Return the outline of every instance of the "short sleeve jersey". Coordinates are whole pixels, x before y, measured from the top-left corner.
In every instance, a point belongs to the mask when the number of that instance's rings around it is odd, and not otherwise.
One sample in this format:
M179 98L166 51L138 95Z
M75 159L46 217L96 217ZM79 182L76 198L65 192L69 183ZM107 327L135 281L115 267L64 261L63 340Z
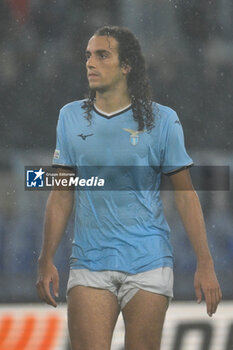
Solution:
M113 167L116 171L115 176L119 167L125 166L137 168L144 167L151 169L156 169L153 184L153 190L144 190L144 185L148 179L142 176L137 179L140 190L132 188L122 191L115 190L99 191L90 190L84 191L76 191L74 237L70 262L71 269L84 268L95 271L104 270L113 270L122 271L133 274L164 266L173 266L173 256L170 241L170 229L165 219L159 190L162 173L171 174L192 165L192 160L186 152L182 127L176 112L170 108L153 102L153 112L155 120L155 127L150 131L137 132L138 124L133 118L131 106L109 117L93 107L91 123L86 119L82 100L70 103L61 109L57 126L57 143L52 165L72 167L93 166Z

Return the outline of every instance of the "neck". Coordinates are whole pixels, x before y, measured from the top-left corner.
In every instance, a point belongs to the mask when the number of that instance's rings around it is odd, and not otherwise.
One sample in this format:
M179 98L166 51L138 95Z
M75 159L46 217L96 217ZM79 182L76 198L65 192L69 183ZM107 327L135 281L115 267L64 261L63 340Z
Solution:
M110 90L102 92L100 91L96 91L96 101L95 103L96 107L103 111L103 112L110 113L114 112L114 111L122 109L130 104L131 102L127 87L124 88L111 90Z

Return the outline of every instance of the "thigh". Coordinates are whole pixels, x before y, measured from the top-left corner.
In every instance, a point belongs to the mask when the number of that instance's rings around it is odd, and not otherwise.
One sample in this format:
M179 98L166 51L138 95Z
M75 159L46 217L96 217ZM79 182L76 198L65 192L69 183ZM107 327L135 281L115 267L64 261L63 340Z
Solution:
M67 297L68 305L68 324L72 350L110 350L111 343L113 332L120 310L116 296L108 290L82 286L76 286L70 290Z
M123 309L122 312L125 324L125 350L159 350L161 341L162 330L166 312L169 302L168 297L140 289L130 301L126 305Z

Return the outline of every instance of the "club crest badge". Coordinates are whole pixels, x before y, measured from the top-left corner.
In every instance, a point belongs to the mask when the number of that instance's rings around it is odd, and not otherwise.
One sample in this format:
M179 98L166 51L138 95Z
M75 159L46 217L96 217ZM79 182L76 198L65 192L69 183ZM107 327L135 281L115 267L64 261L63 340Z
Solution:
M122 129L130 133L130 143L134 146L136 146L138 144L139 140L139 134L144 132L144 130L140 131L135 130L128 128L124 128Z
M60 157L60 150L55 149L54 155L54 159L59 159Z

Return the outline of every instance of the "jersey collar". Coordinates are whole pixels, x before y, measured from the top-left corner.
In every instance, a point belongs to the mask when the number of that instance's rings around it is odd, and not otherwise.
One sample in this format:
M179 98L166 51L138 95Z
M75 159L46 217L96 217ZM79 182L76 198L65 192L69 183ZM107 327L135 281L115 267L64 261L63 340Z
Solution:
M119 115L126 112L131 109L132 104L129 104L129 105L125 107L122 109L115 111L111 113L106 113L102 111L94 105L93 108L95 112L101 116L106 118L109 119L110 119Z

